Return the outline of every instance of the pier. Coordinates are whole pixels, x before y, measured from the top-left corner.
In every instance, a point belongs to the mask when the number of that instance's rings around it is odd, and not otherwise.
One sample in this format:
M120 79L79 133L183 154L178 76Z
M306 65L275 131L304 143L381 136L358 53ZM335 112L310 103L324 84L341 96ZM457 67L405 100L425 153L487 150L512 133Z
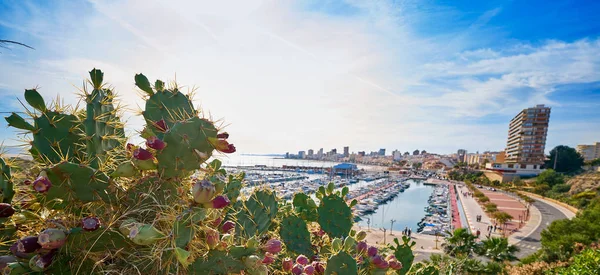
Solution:
M393 186L397 183L394 182L389 183L389 184L378 188L366 193L354 198L348 199L347 202L349 202L355 199L360 202L363 199L369 197L374 194L378 192L383 189L392 187Z

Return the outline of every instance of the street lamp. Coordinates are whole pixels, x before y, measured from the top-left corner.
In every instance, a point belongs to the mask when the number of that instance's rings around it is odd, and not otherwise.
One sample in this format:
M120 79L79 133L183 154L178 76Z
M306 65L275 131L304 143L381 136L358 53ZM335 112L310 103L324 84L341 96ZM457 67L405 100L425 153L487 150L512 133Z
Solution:
M395 221L396 223L396 220L395 219L391 219L390 236L391 235L393 235L393 225Z

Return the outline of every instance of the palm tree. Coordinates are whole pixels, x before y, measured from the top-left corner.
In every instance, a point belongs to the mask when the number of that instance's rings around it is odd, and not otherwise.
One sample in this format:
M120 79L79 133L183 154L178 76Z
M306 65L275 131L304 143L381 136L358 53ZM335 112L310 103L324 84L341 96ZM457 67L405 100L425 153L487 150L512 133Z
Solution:
M517 260L517 258L514 254L519 250L518 247L509 244L507 238L492 237L492 238L485 240L475 249L478 255L484 256L490 259L495 262L512 261Z
M505 233L506 222L507 222L513 219L513 217L509 214L505 212L501 211L500 211L493 213L493 216L497 223L501 225L502 226L503 236L506 232Z
M32 49L35 49L30 46L23 43L18 42L10 40L6 40L0 39L0 47L4 48L8 48L7 47L3 45L10 44L17 45L25 47Z
M470 256L474 249L476 245L476 236L470 233L464 228L459 228L454 230L454 232L446 232L449 234L445 238L445 242L442 246L445 253L451 256L463 255L464 256Z

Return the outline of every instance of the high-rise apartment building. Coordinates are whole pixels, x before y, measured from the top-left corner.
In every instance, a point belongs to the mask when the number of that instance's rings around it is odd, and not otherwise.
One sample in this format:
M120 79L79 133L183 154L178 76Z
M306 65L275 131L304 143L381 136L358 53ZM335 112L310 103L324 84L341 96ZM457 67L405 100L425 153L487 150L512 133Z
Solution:
M313 149L309 149L308 152L308 158L312 158L314 153L314 150Z
M323 150L324 152L323 148L320 148L317 153L317 158L320 159L322 158L324 153Z
M545 159L545 153L544 153L551 109L542 105L537 105L535 107L524 109L511 120L509 126L505 163L515 163L523 165L530 164L543 164Z
M382 148L383 149L379 149L378 154L380 156L385 156L385 153L386 149Z
M349 148L350 147L346 146L344 147L343 148L343 153L344 157L349 157Z
M302 159L306 158L306 152L304 151L299 151L298 154L298 158Z
M583 156L584 160L585 161L589 161L600 158L600 142L596 142L595 144L589 145L577 145L576 150Z
M466 160L467 150L463 149L459 149L458 151L457 149L457 160L460 162L466 162Z

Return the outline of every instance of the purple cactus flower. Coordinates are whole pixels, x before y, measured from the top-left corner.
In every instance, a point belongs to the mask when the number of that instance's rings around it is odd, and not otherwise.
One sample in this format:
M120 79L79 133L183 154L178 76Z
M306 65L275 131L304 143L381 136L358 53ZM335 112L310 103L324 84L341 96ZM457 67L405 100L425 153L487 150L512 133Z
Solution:
M98 229L100 227L101 223L99 219L95 217L87 217L82 219L82 226L83 230L90 231L94 231Z
M199 180L195 181L192 187L192 194L196 203L202 204L210 202L211 200L214 196L216 192L216 189L214 184L208 180L204 180L198 181Z
M149 138L148 138L146 142L146 145L150 148L157 150L161 150L165 148L166 147L166 143L162 140L156 137L157 136L153 136Z
M163 118L160 120L153 123L154 125L159 131L164 133L165 132L169 129L168 128Z
M377 248L373 246L369 246L367 251L367 255L370 257L372 257L376 256L378 252Z
M67 237L64 231L60 229L54 228L48 228L40 233L38 236L38 242L42 248L47 249L56 249L61 247L65 242Z
M265 251L276 254L280 252L282 249L282 244L280 240L276 239L271 239L267 241L267 243L261 248Z
M225 221L221 227L221 232L226 233L231 232L236 226L236 224L232 221Z
M33 183L33 185L32 185L34 190L41 193L45 193L51 188L52 184L48 178L43 176L39 176Z
M148 160L153 159L154 155L153 157L152 153L142 148L138 148L133 151L133 157L138 160Z
M297 275L301 275L304 271L304 266L300 264L297 264L293 266L292 270L292 274Z
M275 257L272 253L266 252L264 257L262 261L262 263L268 265L274 262L275 261Z
M12 216L15 212L14 208L9 204L7 203L0 203L0 218L6 218Z
M206 242L211 249L213 249L218 245L220 240L219 233L219 232L211 228L206 228L208 229L205 229L206 238Z
M36 251L41 248L41 246L38 242L38 237L36 236L29 236L21 239L17 241L17 251L23 253L32 253Z
M29 258L30 256L29 254L21 252L18 251L18 244L16 241L9 249L11 253L17 257L22 258ZM1 268L2 268L1 264L0 263L0 268ZM2 269L0 269L1 271Z
M323 263L319 261L314 261L316 262L312 262L312 264L315 269L316 274L324 274L325 272L325 268Z
M285 258L282 262L282 266L283 270L287 272L291 271L294 264L291 258Z
M229 135L227 132L222 132L224 133L217 134L217 138L220 139L228 139Z
M309 259L304 255L299 255L296 259L296 263L300 264L301 265L305 265L309 263Z
M361 241L356 244L356 252L359 254L363 255L367 252L368 246L366 242L362 241Z
M207 208L221 209L229 205L230 203L230 201L226 196L222 195L218 195L220 196L216 196L210 203L205 204L205 206L209 206Z
M403 268L402 263L395 259L391 259L393 260L389 260L388 263L389 267L394 270L399 270Z
M304 273L308 275L312 275L315 273L315 269L314 266L310 265L308 265L304 267Z
M389 267L388 263L381 255L377 255L373 257L372 257L371 261L374 266L380 269L385 269Z
M208 140L211 145L217 150L224 153L233 153L237 150L233 144L229 144L225 139L213 138L209 137Z
M33 270L37 269L37 271L42 271L52 264L53 258L57 252L57 250L55 249L43 255L37 255L29 262L34 264L34 266L31 266Z

